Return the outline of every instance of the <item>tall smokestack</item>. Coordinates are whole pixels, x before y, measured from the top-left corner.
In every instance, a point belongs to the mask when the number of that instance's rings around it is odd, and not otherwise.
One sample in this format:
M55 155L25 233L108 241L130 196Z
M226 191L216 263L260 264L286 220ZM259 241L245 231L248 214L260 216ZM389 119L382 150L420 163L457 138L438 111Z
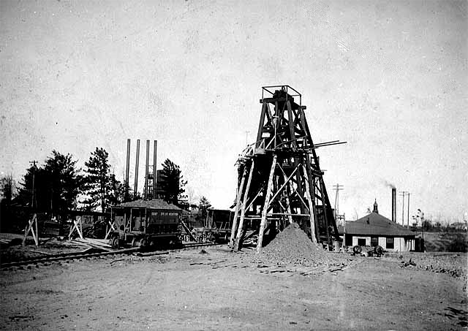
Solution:
M128 191L129 187L130 187L129 183L130 165L130 160L131 144L131 140L129 139L127 139L127 148L126 167L126 175L125 180L126 188L124 189L128 190L125 192L128 194Z
M147 200L148 198L148 183L149 177L148 179L149 173L149 163L150 145L150 140L147 140L146 143L146 156L145 175L144 194L144 199Z
M140 143L140 139L137 139L136 154L135 172L134 189L134 196L136 199L138 192L138 177L139 159Z
M396 188L394 187L392 187L392 221L396 223L397 219L396 221Z
M156 197L157 176L157 140L154 140L154 144L153 161L153 199L156 199L157 195Z

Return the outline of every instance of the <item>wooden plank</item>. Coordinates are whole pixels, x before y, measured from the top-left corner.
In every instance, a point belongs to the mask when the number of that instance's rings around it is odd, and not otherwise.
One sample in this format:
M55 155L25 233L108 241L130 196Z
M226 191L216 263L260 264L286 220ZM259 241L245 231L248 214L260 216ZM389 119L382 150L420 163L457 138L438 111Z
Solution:
M28 225L26 227L24 237L22 242L22 246L25 246L26 241L27 237L29 234L30 231L31 233L36 246L39 246L38 226L37 221L37 214L34 214L31 220L28 221Z
M247 176L247 168L248 167L244 166L243 176L242 177L241 182L239 185L236 198L236 206L233 220L232 225L231 234L229 244L230 247L234 247L234 238L236 233L238 220L237 219L240 208L240 203L244 185L246 176Z
M259 232L259 236L257 246L257 253L260 253L262 248L263 241L263 237L266 225L267 211L269 206L270 200L271 190L272 192L273 179L276 166L277 159L277 155L275 154L274 154L270 171L268 183L266 192L265 193L265 200L262 212L262 217Z
M253 173L255 165L255 163L253 159L252 160L250 167L249 175L246 186L241 209L241 215L239 223L238 228L237 234L234 246L234 250L238 251L240 247L241 238L242 234L245 215L247 201L251 183Z
M310 222L311 236L312 240L316 245L317 243L316 233L315 228L315 221L316 223L314 212L314 207L313 202L311 196L307 170L304 164L303 168L305 179L306 193L306 197L308 201L309 206Z

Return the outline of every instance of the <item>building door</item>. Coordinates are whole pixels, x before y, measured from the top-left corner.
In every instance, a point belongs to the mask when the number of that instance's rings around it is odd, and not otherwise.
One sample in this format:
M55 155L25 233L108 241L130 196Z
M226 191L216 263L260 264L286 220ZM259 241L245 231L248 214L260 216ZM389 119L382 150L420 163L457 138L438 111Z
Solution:
M387 237L386 240L386 248L389 249L394 249L394 238L392 237Z

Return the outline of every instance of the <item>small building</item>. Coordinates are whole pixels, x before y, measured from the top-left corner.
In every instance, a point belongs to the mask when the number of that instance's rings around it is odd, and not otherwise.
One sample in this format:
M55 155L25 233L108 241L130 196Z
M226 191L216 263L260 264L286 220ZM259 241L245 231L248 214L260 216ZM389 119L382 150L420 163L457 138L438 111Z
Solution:
M466 220L462 222L456 222L451 224L450 227L454 229L455 230L460 231L464 231L466 232L468 228L468 223Z
M416 233L415 233L404 227L379 214L377 204L375 201L373 212L355 221L346 221L343 228L344 242L344 246L368 246L372 247L378 245L388 251L410 251L415 250L416 246Z

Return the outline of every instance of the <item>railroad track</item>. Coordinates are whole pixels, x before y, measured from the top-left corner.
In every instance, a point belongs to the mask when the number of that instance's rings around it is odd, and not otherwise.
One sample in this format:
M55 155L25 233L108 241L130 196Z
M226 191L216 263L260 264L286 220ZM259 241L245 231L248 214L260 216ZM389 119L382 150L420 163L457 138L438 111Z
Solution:
M81 252L64 253L24 259L0 264L0 269L3 269L15 267L19 267L33 264L35 265L39 264L46 265L53 262L68 260L74 260L85 259L115 255L135 254L141 256L148 256L153 255L166 254L172 251L197 249L198 248L216 246L222 246L225 244L201 243L195 243L191 244L185 244L182 248L153 251L149 252L143 251L138 247L108 251L96 251L98 248L91 248Z

